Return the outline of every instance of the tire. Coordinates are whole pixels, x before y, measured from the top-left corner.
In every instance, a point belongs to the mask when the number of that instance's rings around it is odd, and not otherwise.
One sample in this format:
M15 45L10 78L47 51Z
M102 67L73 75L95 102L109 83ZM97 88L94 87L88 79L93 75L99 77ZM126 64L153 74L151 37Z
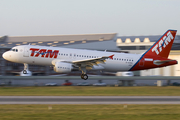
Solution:
M23 74L27 74L27 71L25 70L23 70Z
M84 74L83 77L84 80L87 80L88 79L88 75L86 74Z
M88 79L88 75L86 74L81 74L81 79L87 80Z

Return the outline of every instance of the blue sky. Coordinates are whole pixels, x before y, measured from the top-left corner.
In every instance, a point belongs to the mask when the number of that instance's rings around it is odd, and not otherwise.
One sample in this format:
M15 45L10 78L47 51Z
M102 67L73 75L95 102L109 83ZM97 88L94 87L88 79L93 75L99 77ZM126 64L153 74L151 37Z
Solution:
M9 36L20 36L43 35L52 35L75 34L80 34L103 33L118 33L119 36L134 35L160 35L164 33L167 29L173 29L180 30L180 0L0 0L0 36L8 35Z

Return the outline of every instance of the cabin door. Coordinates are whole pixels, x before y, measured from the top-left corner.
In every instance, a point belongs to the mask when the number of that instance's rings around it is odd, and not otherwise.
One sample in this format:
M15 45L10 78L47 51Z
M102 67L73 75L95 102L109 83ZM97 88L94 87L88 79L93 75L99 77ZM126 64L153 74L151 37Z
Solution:
M24 52L23 56L25 57L29 57L29 47L24 47Z

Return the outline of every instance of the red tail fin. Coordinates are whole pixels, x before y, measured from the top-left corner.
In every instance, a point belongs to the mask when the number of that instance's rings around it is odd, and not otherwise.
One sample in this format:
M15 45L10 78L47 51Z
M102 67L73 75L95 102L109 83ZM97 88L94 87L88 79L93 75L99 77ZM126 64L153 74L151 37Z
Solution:
M169 53L171 49L173 42L175 38L176 34L177 31L175 30L168 30L165 34L161 36L159 40L155 43L154 44L144 55L152 55L150 56L154 55L157 56L157 55L162 57L164 58L168 58Z

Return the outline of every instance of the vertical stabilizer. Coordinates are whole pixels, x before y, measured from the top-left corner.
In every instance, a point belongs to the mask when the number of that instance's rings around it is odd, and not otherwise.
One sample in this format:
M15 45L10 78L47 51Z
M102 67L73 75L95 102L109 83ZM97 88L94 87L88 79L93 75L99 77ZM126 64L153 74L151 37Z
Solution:
M175 38L176 34L177 31L175 30L167 30L169 31L165 32L165 34L161 36L159 40L156 41L156 43L154 43L154 45L143 55L147 56L145 55L150 56L148 55L153 56L159 56L164 58L168 58L173 42Z

